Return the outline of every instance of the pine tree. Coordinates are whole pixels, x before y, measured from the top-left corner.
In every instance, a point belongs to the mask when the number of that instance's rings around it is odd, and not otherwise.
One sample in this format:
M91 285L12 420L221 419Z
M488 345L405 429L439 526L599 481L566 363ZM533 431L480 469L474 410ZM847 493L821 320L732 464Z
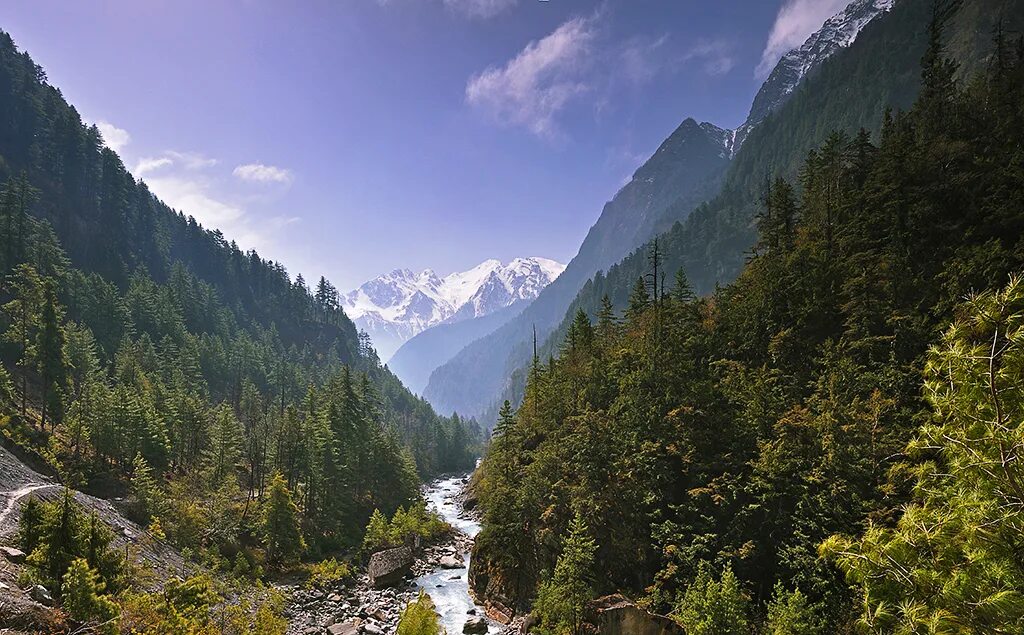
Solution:
M44 284L44 298L41 314L41 321L36 348L37 368L41 383L43 399L41 413L41 425L45 429L48 415L53 429L62 421L64 411L63 399L68 377L68 364L66 356L64 330L60 323L61 319L61 310L57 302L55 283L48 278Z
M434 609L433 603L425 592L421 590L416 600L408 604L402 612L395 635L440 635L444 632L440 624L439 619Z
M263 534L266 542L268 561L275 564L283 564L295 561L305 548L300 525L300 513L282 475L278 472L271 477L267 498L264 504Z
M71 619L80 624L91 627L91 631L115 634L117 630L113 621L117 614L117 606L111 599L104 595L105 585L97 572L82 558L77 558L71 562L62 580L62 605Z
M32 554L39 544L43 521L43 507L34 495L30 495L22 508L19 523L19 545L26 554Z
M152 470L142 454L137 453L132 463L130 490L137 506L139 518L146 524L153 516L161 514L162 496L158 485L152 474Z
M542 632L553 635L578 635L583 632L583 616L586 605L594 596L594 562L597 546L581 516L577 513L571 522L562 544L562 551L558 558L553 576L540 587L535 608L541 619Z
M729 566L725 567L719 579L713 577L710 566L707 562L702 562L697 577L689 586L677 606L673 615L690 635L749 635L748 613L748 601L739 586L739 582Z

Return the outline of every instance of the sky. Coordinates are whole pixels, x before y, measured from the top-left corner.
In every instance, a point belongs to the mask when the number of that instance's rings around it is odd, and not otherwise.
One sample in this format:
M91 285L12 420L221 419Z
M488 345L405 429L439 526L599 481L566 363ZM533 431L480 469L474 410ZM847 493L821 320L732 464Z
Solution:
M306 0L297 3L272 0L3 0L0 25L38 64L87 121L95 122L129 169L166 203L310 280L325 275L344 291L395 268L433 269L441 275L469 268L486 259L538 256L569 262L604 205L687 116L728 128L742 123L757 89L779 56L800 43L846 0Z

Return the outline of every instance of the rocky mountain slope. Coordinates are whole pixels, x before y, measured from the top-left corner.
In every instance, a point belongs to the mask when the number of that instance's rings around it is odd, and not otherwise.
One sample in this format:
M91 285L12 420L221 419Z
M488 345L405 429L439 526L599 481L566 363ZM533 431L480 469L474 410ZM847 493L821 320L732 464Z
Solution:
M687 118L634 175L633 179L607 204L565 272L522 313L491 334L473 342L432 373L423 395L441 412L479 413L492 406L512 373L529 359L534 328L542 339L555 328L579 290L596 272L608 269L655 236L688 219L691 213L702 203L718 196L724 177L747 137L766 117L787 102L800 85L830 56L850 45L865 26L891 6L893 0L854 0L846 9L830 19L800 47L784 55L757 94L746 122L735 131Z
M442 278L429 269L416 273L406 269L395 270L365 283L342 298L343 308L361 330L369 334L381 359L387 360L407 340L430 327L486 316L522 300L532 300L566 268L563 264L544 258L515 258L506 265L495 259L488 260L467 271L453 273Z

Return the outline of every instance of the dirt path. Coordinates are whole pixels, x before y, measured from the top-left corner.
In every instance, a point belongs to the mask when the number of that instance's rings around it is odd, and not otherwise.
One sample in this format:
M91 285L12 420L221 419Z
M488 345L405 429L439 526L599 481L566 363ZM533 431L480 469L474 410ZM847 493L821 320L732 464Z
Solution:
M14 510L15 506L20 499L36 491L44 489L58 487L57 485L46 483L35 483L13 491L0 493L8 499L5 507L0 513L0 535L6 533L8 528L5 527L5 522Z

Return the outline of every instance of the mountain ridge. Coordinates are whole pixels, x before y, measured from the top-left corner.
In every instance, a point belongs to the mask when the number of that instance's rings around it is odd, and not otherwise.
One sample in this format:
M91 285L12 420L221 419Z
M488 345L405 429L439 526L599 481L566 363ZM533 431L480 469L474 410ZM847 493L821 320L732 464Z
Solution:
M718 195L733 159L752 130L787 101L790 95L834 53L850 45L866 25L891 7L893 0L855 0L825 22L819 30L781 59L754 99L747 121L734 131L708 122L700 123L688 116L668 137L607 204L564 273L518 316L491 334L473 342L433 372L423 396L441 412L479 413L490 407L513 372L529 358L529 340L534 328L542 339L562 321L564 313L584 284L597 272L606 270L649 240L686 220L700 205ZM799 62L798 72L784 72L777 69L791 66Z
M388 360L403 343L431 327L485 316L525 300L531 300L564 271L565 265L545 257L514 258L507 265L496 259L489 259L470 269L440 277L430 268L417 273L407 269L396 269L364 283L341 298L342 307L359 328L368 333L382 359Z

